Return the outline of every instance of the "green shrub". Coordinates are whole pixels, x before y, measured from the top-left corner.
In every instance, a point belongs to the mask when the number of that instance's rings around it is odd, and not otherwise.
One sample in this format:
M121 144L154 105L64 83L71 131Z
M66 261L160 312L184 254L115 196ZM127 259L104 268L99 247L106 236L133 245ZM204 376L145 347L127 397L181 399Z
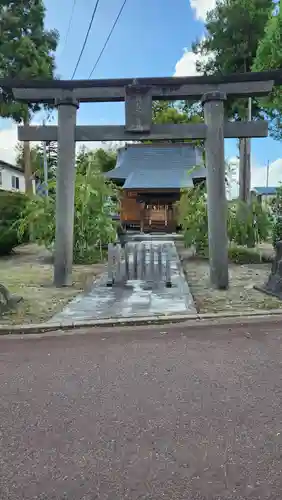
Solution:
M270 234L271 224L271 220L269 210L263 207L262 204L255 199L249 204L240 201L236 201L229 203L228 210L228 233L229 241L239 245L246 246L250 248L254 248L259 243L268 239Z
M276 244L277 242L282 240L282 217L280 216L278 216L273 224L272 231L272 242L274 249L276 246Z
M206 196L205 190L202 185L196 187L182 190L180 200L177 205L178 223L182 229L185 247L189 247L194 246L197 254L203 254L208 247L208 222Z
M118 190L107 180L101 171L93 154L89 154L85 159L85 168L83 173L78 172L76 176L74 207L74 232L73 255L75 263L95 263L103 258L103 250L109 242L116 240L116 224L112 219L112 214L117 211ZM23 214L19 230L21 235L30 226L31 240L43 245L49 249L53 249L55 238L55 229L56 223L55 218L56 204L54 195L51 194L47 197L33 196L29 201ZM55 190L55 180L49 186ZM48 192L52 193L52 189Z
M8 255L12 250L16 246L26 239L26 233L25 231L21 237L18 234L18 227L22 211L24 210L27 200L26 196L20 193L4 191L0 191L0 255Z
M267 207L265 209L257 200L253 200L251 204L244 203L240 201L233 201L228 203L228 211L227 228L229 241L236 244L253 248L260 242L268 240L270 235L271 223L270 213ZM197 254L201 255L205 254L208 247L208 225L207 202L207 196L202 186L183 190L178 205L178 223L182 229L185 246L188 247L194 246Z
M242 265L247 264L257 264L271 262L271 257L260 252L254 249L244 247L230 246L228 252L229 260L234 263Z

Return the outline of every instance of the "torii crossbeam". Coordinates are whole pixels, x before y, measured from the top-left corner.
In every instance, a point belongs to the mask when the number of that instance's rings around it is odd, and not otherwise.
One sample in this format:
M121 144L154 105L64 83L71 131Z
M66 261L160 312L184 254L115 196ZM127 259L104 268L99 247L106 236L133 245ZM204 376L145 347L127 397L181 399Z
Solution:
M56 286L66 286L71 284L73 252L74 190L75 178L75 141L109 141L118 140L125 141L171 139L205 139L206 154L209 234L209 250L211 282L216 288L223 289L228 287L227 203L225 189L224 137L267 137L267 122L224 122L224 102L228 96L237 97L263 96L271 92L273 85L282 83L282 71L225 76L223 77L161 78L124 80L56 81L9 82L14 94L15 99L26 102L50 103L58 107L58 127L50 126L19 127L18 140L31 141L58 141L58 157L56 211L56 228L54 282ZM201 100L204 108L205 124L174 124L156 125L152 124L152 103L153 99L178 100ZM76 115L79 102L104 102L125 101L125 126L76 126ZM0 79L0 86L5 84Z

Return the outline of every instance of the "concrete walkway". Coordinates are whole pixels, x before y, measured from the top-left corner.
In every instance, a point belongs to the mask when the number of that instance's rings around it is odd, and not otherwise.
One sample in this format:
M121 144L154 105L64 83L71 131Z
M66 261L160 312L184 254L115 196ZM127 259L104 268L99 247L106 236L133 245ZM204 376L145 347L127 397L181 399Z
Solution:
M118 318L150 316L181 314L195 314L196 311L191 293L182 270L175 245L173 241L156 240L144 239L149 255L149 249L151 244L156 247L159 245L169 245L171 258L172 288L166 288L164 282L157 285L153 283L148 286L148 283L138 280L127 282L126 286L115 286L111 288L107 287L107 275L103 276L99 281L94 283L90 293L80 295L70 302L61 313L55 315L49 322L68 321L78 321L107 318Z

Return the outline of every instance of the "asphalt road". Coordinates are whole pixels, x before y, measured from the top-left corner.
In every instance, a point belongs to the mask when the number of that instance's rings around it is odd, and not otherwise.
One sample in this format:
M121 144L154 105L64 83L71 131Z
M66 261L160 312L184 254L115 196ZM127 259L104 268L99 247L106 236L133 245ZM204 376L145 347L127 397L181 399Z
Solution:
M0 339L0 500L43 499L93 500L146 499L178 500L282 499L282 381L281 324L260 324L249 326L198 328L192 331L181 325L170 327L152 327L152 336L149 328L132 328L131 334L120 335L110 331L96 335L91 334L39 339Z

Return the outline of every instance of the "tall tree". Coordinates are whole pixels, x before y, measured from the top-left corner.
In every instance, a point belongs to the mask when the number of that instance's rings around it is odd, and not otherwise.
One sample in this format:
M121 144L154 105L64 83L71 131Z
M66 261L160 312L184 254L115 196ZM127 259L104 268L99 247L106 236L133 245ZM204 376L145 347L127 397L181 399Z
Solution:
M30 162L31 172L32 176L35 176L42 184L44 181L44 142L30 148ZM48 174L48 180L51 181L55 179L56 175L57 161L58 153L57 142L50 141L46 143L46 151ZM24 146L22 143L18 143L16 147L17 156L16 157L16 164L24 170Z
M203 40L194 43L192 48L195 54L199 56L197 63L197 70L207 75L218 74L227 75L231 73L243 73L252 71L253 62L256 56L258 45L264 34L265 27L273 7L273 0L217 0L216 7L212 10L208 12L205 27L206 35ZM229 100L227 108L229 116L236 120L247 119L247 105L246 100L238 99L240 100ZM258 104L256 99L253 99L252 108L252 116L260 116L261 108ZM203 61L200 56L207 56Z
M216 7L208 13L206 23L206 35L203 40L196 42L193 46L194 53L198 55L197 69L205 74L220 74L227 75L231 73L242 73L251 71L259 43L263 36L265 27L274 4L272 0L217 0ZM241 195L245 201L249 198L250 176L250 141L242 139L240 143L240 173ZM226 108L229 117L236 120L248 119L248 101L243 99L229 99ZM263 116L263 111L261 105L257 99L252 99L251 118L258 118ZM204 60L200 56L206 56Z
M104 173L110 171L115 167L117 158L117 150L112 148L105 150L102 148L95 150L88 150L84 145L79 151L76 158L76 163L77 171L83 174L87 171L88 163L97 165L100 171Z
M202 110L197 108L197 106L191 105L188 103L181 101L182 102L160 101L154 101L152 109L153 113L153 122L157 124L174 123L174 124L195 123L200 123L204 121ZM200 147L204 146L204 140L191 140L187 139L182 142L192 142ZM171 140L170 142L179 142L179 140ZM152 142L150 141L143 141L146 142ZM165 142L168 142L166 139Z
M265 29L265 35L259 43L253 67L253 71L259 71L282 68L282 11L281 0L280 1L275 10L270 17ZM276 87L270 97L261 101L265 109L271 120L271 133L273 137L282 140L282 87Z
M43 0L1 0L0 5L0 75L2 78L6 77L24 79L34 79L39 78L50 79L54 77L55 63L54 53L56 49L58 41L58 32L54 30L49 31L45 29L44 23L45 17L45 9ZM6 117L13 118L16 122L21 123L28 124L33 113L40 109L39 105L30 104L28 106L15 101L11 92L4 90L3 100L0 104L0 113L2 117ZM24 167L26 188L26 192L32 192L32 176L30 160L30 147L28 141L24 145Z

